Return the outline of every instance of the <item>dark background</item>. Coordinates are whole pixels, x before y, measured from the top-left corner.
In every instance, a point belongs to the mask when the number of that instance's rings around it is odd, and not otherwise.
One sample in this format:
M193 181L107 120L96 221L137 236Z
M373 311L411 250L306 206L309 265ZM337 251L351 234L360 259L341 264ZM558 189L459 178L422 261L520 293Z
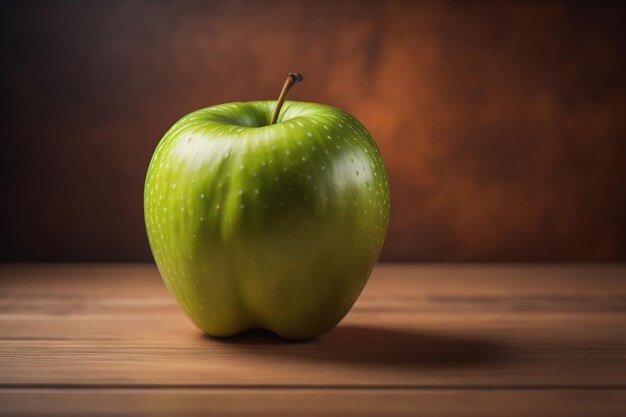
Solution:
M292 92L292 98L335 105L355 115L375 136L389 170L392 195L392 221L382 260L456 261L626 261L626 8L618 2L546 2L274 1L177 2L173 1L2 1L1 118L1 248L4 261L130 261L151 259L143 226L142 191L147 164L159 139L173 122L194 109L223 102L276 98L287 71L302 71L307 79Z

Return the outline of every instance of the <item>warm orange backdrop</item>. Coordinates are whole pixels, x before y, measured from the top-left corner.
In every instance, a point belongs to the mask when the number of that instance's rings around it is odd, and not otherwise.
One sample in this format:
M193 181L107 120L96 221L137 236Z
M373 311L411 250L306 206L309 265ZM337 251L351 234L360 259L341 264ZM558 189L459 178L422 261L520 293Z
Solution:
M626 9L619 3L504 2L316 1L179 2L167 1L2 2L2 140L1 144L2 202L2 257L6 260L150 260L142 219L142 182L149 158L160 136L180 116L199 107L230 101L275 98L288 71L302 71L307 79L293 91L293 98L332 104L353 113L370 130L378 142L389 169L393 203L391 227L383 255L384 260L626 260L626 35Z

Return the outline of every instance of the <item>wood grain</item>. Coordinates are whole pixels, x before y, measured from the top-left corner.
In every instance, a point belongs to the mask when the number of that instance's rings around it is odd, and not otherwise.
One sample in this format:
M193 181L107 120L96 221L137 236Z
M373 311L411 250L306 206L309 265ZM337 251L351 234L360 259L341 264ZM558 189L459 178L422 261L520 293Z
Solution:
M618 415L626 410L626 266L614 265L427 265L378 265L368 286L350 314L336 329L311 342L290 343L258 330L230 339L214 339L203 336L183 315L163 287L155 267L143 265L56 265L5 265L0 268L0 412L4 415L83 415L95 410L104 415L230 414L289 415L340 415L413 415L418 411L431 415L499 415L505 408L510 415L588 415L601 410L603 415ZM520 405L509 411L510 403Z
M230 416L235 415L250 416L415 416L494 417L509 416L513 417L540 416L587 417L591 416L622 417L626 405L626 394L621 391L594 391L568 390L535 391L531 390L495 391L439 390L392 390L388 391L364 390L263 390L245 389L241 390L223 389L209 390L205 389L137 390L29 390L3 390L0 394L0 401L5 415L56 416L66 417L70 415L101 416Z

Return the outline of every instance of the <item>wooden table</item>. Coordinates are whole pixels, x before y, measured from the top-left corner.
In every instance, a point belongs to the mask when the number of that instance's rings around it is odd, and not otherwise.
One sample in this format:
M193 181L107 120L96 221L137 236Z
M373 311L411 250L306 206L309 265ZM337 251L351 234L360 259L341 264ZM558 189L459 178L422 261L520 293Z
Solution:
M379 265L360 299L345 320L334 330L316 340L302 343L288 343L268 334L256 332L223 341L202 336L183 315L165 289L154 266L115 263L110 265L3 265L0 272L0 415L102 416L167 415L177 416L212 415L316 416L337 415L530 416L626 416L626 267L617 265Z

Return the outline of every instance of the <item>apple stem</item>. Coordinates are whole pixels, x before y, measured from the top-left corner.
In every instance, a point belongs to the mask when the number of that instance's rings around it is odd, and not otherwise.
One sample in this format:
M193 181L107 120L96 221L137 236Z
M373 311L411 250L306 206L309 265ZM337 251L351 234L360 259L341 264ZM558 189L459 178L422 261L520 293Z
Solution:
M271 121L271 125L276 123L278 119L280 111L286 99L289 92L293 85L305 79L301 73L289 73L286 80L284 84L281 92L276 104L272 117Z

